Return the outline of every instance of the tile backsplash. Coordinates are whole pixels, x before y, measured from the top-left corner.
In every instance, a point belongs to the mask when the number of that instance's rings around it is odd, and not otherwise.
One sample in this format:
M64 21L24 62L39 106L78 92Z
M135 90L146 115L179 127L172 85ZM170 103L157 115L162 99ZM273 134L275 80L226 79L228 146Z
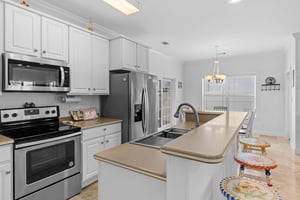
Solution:
M60 109L60 116L69 116L69 110L79 109L80 108L95 107L97 110L97 112L100 112L100 97L98 96L81 96L81 102L65 103L62 101L62 97L66 94L62 93L19 93L15 92L11 93L6 92L2 92L0 96L0 108L13 108L24 107L22 106L26 103L25 102L31 103L32 102L37 106L59 105Z

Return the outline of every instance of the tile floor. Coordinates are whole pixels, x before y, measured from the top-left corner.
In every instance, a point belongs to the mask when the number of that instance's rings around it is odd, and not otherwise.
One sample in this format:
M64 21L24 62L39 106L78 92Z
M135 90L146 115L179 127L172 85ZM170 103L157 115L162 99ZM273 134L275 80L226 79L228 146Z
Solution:
M287 139L280 137L265 136L261 135L256 137L258 137L262 139L271 143L271 147L267 149L267 155L278 163L278 167L270 172L272 177L273 188L279 191L282 196L284 200L300 200L300 155L295 155L292 150ZM70 200L97 200L97 193L98 187L96 182L83 190L80 194L75 196Z

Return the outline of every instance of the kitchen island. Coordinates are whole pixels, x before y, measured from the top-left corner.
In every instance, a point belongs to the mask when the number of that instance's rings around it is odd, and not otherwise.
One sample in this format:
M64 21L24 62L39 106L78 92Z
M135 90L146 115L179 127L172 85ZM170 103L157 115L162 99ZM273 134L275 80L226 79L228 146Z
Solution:
M247 113L241 112L224 112L217 115L209 121L166 144L159 149L147 147L129 143L124 144L109 150L98 153L94 156L99 162L99 200L136 199L151 200L149 199L164 200L176 200L223 199L219 191L219 182L223 177L236 175L237 167L233 160L233 156L237 148L236 140L238 132ZM189 124L192 122L188 121L185 123Z

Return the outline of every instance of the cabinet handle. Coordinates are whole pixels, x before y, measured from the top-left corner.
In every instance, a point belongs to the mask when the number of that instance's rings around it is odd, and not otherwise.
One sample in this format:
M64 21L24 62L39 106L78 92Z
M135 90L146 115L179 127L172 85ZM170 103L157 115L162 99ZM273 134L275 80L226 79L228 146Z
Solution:
M106 140L106 143L109 143L109 140Z
M38 52L38 50L36 49L32 50L35 52Z
M41 53L45 54L47 52L45 50Z
M5 174L7 175L11 173L11 171L6 171Z

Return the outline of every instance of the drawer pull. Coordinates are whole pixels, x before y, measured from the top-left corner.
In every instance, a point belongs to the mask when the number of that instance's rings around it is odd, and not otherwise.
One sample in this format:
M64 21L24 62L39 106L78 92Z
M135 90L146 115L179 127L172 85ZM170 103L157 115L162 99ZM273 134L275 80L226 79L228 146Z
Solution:
M11 171L6 171L5 173L6 175L11 174Z

